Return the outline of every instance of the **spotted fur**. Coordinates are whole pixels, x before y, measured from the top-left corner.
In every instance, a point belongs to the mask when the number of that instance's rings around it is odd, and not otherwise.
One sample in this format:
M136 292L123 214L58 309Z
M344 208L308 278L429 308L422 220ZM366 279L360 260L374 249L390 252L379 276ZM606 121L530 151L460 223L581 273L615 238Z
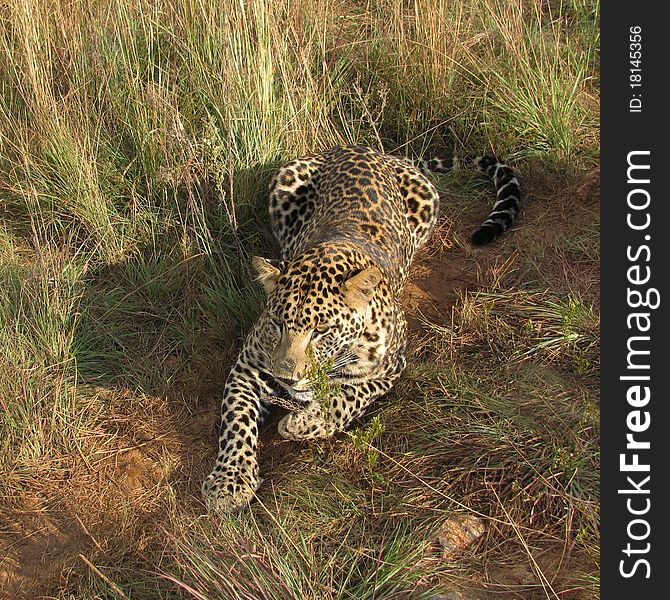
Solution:
M437 218L438 191L421 169L405 160L364 147L350 146L291 161L278 171L271 183L269 209L273 230L281 249L281 261L254 257L252 264L267 295L266 307L249 334L224 388L218 455L214 469L203 484L203 494L211 510L231 511L247 504L261 483L257 459L258 429L267 414L273 397L291 397L293 409L278 424L279 435L295 441L330 436L347 428L376 399L388 392L404 369L407 328L399 297L415 253L430 235ZM500 199L512 183L505 166L494 167L499 200L476 239L493 238L510 225L501 212L512 209ZM319 365L327 390L317 393ZM480 167L493 168L483 158ZM434 163L434 171L445 166Z

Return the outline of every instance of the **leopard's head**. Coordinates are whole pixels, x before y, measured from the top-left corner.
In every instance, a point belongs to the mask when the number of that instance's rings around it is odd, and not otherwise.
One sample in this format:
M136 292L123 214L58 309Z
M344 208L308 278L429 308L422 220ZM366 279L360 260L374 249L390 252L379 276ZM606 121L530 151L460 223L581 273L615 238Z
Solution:
M309 253L289 262L272 261L258 257L253 258L252 264L267 295L267 303L259 324L263 333L264 344L274 377L284 386L296 392L309 390L315 366L325 366L334 373L354 360L348 350L363 333L373 310L373 300L384 278L379 268L373 265L356 265L349 256L335 250L329 253Z

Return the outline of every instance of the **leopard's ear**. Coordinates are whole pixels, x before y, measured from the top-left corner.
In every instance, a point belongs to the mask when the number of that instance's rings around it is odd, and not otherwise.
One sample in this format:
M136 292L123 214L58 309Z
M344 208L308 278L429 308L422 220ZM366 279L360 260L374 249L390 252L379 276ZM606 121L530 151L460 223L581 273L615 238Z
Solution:
M353 308L359 310L364 310L372 299L375 290L381 281L382 274L378 267L372 266L354 273L354 274L345 280L343 284L343 290L346 302Z
M252 259L252 266L257 273L257 279L262 285L267 295L269 295L275 288L282 271L281 272L282 263L279 261L266 259L255 255Z

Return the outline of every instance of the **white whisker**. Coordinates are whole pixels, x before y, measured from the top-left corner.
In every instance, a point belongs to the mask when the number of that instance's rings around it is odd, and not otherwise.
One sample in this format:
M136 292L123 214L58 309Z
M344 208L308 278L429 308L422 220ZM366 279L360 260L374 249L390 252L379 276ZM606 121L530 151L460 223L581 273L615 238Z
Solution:
M354 354L350 352L348 352L336 358L331 368L331 371L338 370L342 368L347 365L357 361L358 357Z

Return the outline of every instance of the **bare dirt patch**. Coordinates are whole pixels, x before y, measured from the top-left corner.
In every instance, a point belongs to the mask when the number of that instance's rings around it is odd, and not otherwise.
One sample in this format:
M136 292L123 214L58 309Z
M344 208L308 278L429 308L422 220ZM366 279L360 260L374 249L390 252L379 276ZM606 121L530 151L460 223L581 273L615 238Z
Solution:
M473 260L462 254L446 254L437 256L420 256L403 293L403 301L407 309L407 316L410 329L415 331L421 327L418 318L422 316L429 319L439 316L448 316L458 297L458 292L472 287L477 284L476 271L476 265Z
M81 526L63 510L56 508L50 512L39 506L26 506L25 510L7 511L0 519L0 597L9 598L31 597L44 585L58 579L63 568L76 560L78 553L88 545L89 541Z
M71 572L91 573L97 578L96 565L107 564L116 556L130 550L141 552L159 539L161 527L166 525L169 508L174 501L196 512L200 512L199 484L205 474L212 451L211 445L218 416L217 400L213 395L200 398L196 408L187 396L146 398L140 406L127 404L132 396L131 390L99 390L95 393L110 405L110 413L97 430L84 437L89 443L80 456L63 458L68 469L57 468L47 484L30 494L28 486L13 499L11 510L6 510L0 518L0 598L36 598L57 590L59 581L67 579Z

